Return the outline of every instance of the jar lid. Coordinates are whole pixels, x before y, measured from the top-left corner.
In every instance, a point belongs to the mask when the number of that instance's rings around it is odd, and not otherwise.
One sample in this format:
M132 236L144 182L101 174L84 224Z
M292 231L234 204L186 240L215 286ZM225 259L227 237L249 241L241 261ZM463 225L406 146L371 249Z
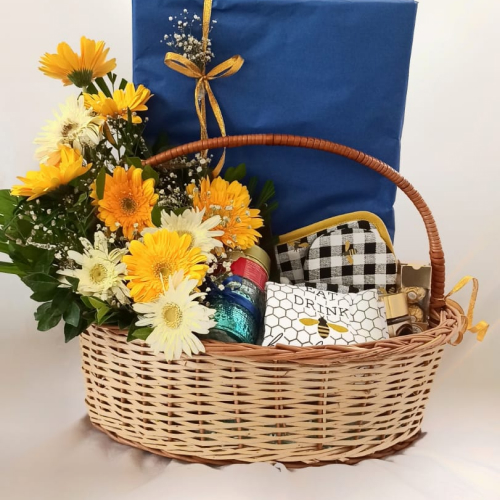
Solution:
M386 315L387 319L390 319L409 315L408 314L408 306L406 294L402 293L395 294L382 295L386 310Z
M243 251L238 250L232 251L229 255L232 261L235 261L242 257L255 261L262 266L269 276L271 264L271 260L267 253L260 247L255 245Z
M243 252L246 256L256 261L261 264L266 271L268 275L270 274L271 260L269 256L260 246L254 245L248 249Z

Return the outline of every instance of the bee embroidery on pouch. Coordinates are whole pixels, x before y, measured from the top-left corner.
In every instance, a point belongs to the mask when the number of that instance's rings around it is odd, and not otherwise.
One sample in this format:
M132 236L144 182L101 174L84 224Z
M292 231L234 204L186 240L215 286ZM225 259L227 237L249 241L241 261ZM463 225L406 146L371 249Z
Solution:
M310 246L308 242L307 241L303 242L299 241L301 240L297 240L293 242L293 248L295 251L299 251L299 249L303 248L307 248Z
M346 241L345 244L345 248L342 254L344 256L345 256L348 261L352 266L353 264L353 257L356 253L357 255L357 250L355 248L351 248L351 244L350 241Z
M310 326L317 325L317 331L322 339L326 339L330 333L330 329L334 330L341 333L344 333L348 331L348 329L342 326L334 324L327 322L322 316L318 319L310 318L299 318L299 320L302 324L306 326Z

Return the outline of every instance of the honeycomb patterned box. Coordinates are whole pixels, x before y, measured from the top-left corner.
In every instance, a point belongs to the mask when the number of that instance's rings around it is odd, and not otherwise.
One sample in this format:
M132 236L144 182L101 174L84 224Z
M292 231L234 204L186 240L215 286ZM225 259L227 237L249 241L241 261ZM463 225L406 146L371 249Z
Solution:
M297 346L324 345L332 344L339 345L349 345L374 341L389 338L384 303L380 300L376 290L369 290L357 293L343 294L306 287L268 282L266 286L267 297L266 301L264 345L283 344Z

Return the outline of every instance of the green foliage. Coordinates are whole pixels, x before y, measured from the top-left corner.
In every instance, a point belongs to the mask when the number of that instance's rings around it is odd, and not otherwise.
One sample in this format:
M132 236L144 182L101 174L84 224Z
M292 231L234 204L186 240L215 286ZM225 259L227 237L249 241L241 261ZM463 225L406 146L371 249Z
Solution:
M171 148L171 146L169 142L168 136L165 132L161 132L157 137L156 140L151 147L151 154L156 155L165 151L166 151Z
M106 170L103 166L99 171L99 172L96 178L96 194L98 199L100 200L102 199L104 195L106 176Z
M56 289L59 285L59 281L55 278L47 274L38 272L27 275L21 279L33 292L49 292Z
M124 90L128 82L127 80L122 78L120 82L119 87L120 90Z
M14 274L19 276L23 276L23 273L15 264L7 262L0 262L0 271L1 273L10 274Z
M228 167L225 172L224 177L225 180L231 183L231 182L236 181L242 181L246 175L246 166L245 164L241 164L236 167Z
M149 165L147 165L143 167L143 172L142 176L143 180L147 180L148 179L153 178L155 182L155 185L158 185L159 181L159 176L158 172Z
M38 322L38 331L47 331L57 326L62 318L61 312L51 303L45 303L39 306L35 314L35 318Z
M151 219L153 223L156 227L160 227L161 225L161 210L157 203L153 208L151 214Z
M104 79L101 77L95 78L95 82L99 88L104 94L107 97L112 98L112 94Z
M139 328L134 324L136 323L132 323L128 331L127 341L129 342L135 340L135 339L146 340L152 332L154 328L147 327Z
M137 157L132 157L126 156L124 159L126 164L130 166L133 166L137 168L143 168L141 159Z

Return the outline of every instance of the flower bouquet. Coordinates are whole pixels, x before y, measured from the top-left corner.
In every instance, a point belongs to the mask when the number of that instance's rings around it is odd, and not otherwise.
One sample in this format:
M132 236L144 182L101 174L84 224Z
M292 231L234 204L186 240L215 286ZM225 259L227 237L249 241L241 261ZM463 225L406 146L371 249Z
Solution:
M142 339L168 360L205 351L199 336L207 335L216 322L205 295L214 287L219 288L230 273L232 252L250 249L261 237L258 231L276 205L267 203L274 194L272 183L266 182L256 203L251 201L258 181L253 177L247 187L240 182L246 175L245 165L226 169L225 178L214 175L210 156L203 154L179 159L158 169L143 165L143 160L169 147L162 137L152 146L143 138L148 119L141 116L153 96L146 87L117 79L115 59L109 59L106 44L82 37L80 54L75 53L66 43L59 44L56 54L45 54L41 59L41 72L81 90L79 95L70 96L36 140L36 157L41 166L19 178L21 183L0 193L0 251L8 255L12 262L0 262L0 271L18 275L33 292L31 299L41 303L35 314L39 331L50 330L63 321L66 342L73 339L93 324L112 325L128 330L128 340Z

